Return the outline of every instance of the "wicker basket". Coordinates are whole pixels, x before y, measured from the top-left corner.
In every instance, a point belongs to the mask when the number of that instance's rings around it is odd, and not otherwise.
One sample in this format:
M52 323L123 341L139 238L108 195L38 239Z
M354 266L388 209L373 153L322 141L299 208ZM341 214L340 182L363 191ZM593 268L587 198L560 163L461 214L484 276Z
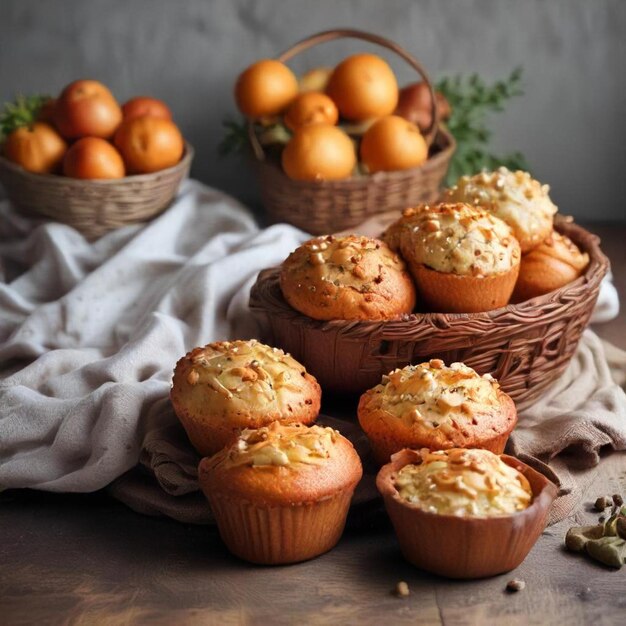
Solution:
M596 303L601 280L608 270L609 263L599 246L599 239L578 225L561 221L555 227L590 255L590 263L584 274L569 284L548 294L490 312L467 314L415 313L400 320L381 322L343 321L317 321L303 315L291 308L282 297L276 268L263 271L251 291L250 310L261 326L263 341L289 351L315 375L325 391L359 393L379 383L382 375L396 368L437 357L447 362L462 361L479 372L493 374L521 410L530 405L558 378L572 357Z
M249 134L256 159L256 169L262 201L271 222L288 222L313 234L323 234L353 227L375 214L435 200L438 196L441 183L445 176L455 147L454 139L447 130L439 127L437 107L433 86L426 72L420 63L400 46L380 36L355 30L343 29L322 32L302 40L279 56L278 60L285 62L301 52L313 46L341 38L355 38L379 45L393 51L416 70L430 89L432 106L432 125L423 135L430 147L429 158L422 166L402 171L381 172L368 176L358 176L336 181L298 181L290 179L275 160L267 158L255 134L253 125L249 124Z
M164 211L175 196L182 180L188 175L194 152L191 144L186 144L184 156L175 166L150 174L136 175L114 180L82 180L47 174L33 174L0 155L0 179L10 200L25 215L43 217L69 225L81 232L87 239L93 240L118 227L146 221Z

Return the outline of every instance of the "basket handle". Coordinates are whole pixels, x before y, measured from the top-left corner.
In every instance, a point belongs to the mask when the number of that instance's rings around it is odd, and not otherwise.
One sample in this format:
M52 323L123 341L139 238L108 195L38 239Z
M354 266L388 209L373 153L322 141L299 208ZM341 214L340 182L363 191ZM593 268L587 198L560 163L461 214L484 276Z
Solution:
M424 83L428 86L431 98L431 126L422 134L429 148L437 133L439 119L437 103L433 85L426 71L420 62L403 48L387 38L368 32L352 29L333 29L314 34L299 41L276 57L278 61L285 62L306 50L317 45L342 38L351 38L366 41L388 49L398 55L417 71ZM263 160L265 156L264 151L254 131L253 121L248 122L248 133L255 155L259 160Z

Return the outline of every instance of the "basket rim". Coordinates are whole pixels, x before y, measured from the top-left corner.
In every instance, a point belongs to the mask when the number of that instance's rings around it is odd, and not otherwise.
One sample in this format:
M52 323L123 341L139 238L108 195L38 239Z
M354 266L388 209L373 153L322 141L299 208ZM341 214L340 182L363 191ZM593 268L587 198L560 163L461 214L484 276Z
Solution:
M0 167L10 172L34 183L41 184L46 182L54 185L59 184L71 187L83 187L87 184L102 188L121 185L127 185L151 181L161 176L179 171L189 167L195 154L193 146L185 140L183 155L178 163L170 167L146 174L130 175L116 179L81 179L55 174L43 174L30 172L18 164L11 161L0 153Z
M271 307L271 313L281 317L290 319L291 323L307 325L318 330L327 331L340 331L359 327L363 329L382 329L383 335L385 330L393 331L406 328L407 324L427 324L432 327L444 328L463 324L468 320L482 320L488 323L493 323L503 315L516 314L521 318L534 319L541 315L544 309L555 301L573 294L582 284L598 285L609 270L610 263L608 257L601 251L599 237L567 218L562 218L554 222L555 229L571 238L583 251L589 253L590 261L584 273L573 281L553 291L519 303L510 303L503 307L486 312L470 313L415 312L391 320L316 320L305 315L290 306L280 292ZM261 270L250 292L250 310L264 308L257 293L263 281L277 281L281 266Z
M278 163L274 160L266 158L262 160L254 159L255 166L260 169L271 170L273 175L281 178L294 188L307 189L319 189L340 190L359 185L365 186L371 183L391 183L411 177L427 169L433 168L450 160L456 148L456 142L450 131L444 126L440 124L433 144L437 142L437 138L441 136L445 143L444 147L420 166L401 170L385 171L359 176L351 176L347 178L338 180L317 180L311 181L291 179L287 176Z

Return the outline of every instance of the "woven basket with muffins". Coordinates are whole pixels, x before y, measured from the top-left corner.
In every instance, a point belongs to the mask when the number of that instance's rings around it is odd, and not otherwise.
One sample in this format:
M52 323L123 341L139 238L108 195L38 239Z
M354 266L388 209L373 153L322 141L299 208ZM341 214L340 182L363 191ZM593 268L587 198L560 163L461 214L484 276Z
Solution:
M380 308L380 284L348 257L337 263L331 259L338 241L346 241L346 236L316 239L301 245L280 268L263 271L251 291L250 310L260 323L263 339L292 353L316 376L325 391L360 394L377 384L383 375L408 364L439 358L448 363L462 362L481 374L491 373L521 409L533 402L561 373L573 355L597 299L600 283L609 265L594 236L565 218L558 217L547 187L525 173L500 169L460 179L456 185L442 193L442 202L409 208L374 241L375 254L387 256L385 244L399 256L397 267L405 265L415 286L415 308L408 311L411 287L396 281L396 307ZM318 246L323 242L332 247L311 252L310 246ZM351 308L337 303L352 302Z

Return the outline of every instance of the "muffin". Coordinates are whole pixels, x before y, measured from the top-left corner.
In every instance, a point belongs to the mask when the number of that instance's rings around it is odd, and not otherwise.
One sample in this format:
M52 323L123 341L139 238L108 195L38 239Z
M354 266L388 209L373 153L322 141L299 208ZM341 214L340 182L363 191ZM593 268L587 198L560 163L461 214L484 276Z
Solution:
M553 218L558 210L549 197L549 186L541 184L526 172L520 171L512 172L503 166L493 172L484 172L470 177L462 176L451 189L444 191L443 200L447 202L463 202L486 209L507 223L511 228L521 247L522 253L529 251L547 238L553 229Z
M215 342L193 350L179 360L175 368L170 396L173 407L192 444L201 455L208 456L214 454L235 439L241 430L265 426L276 420L286 423L300 422L306 424L314 422L320 410L321 391L316 379L307 372L304 366L283 351L252 340L244 340Z
M199 482L215 516L221 537L231 552L242 559L261 564L282 564L307 560L330 550L338 541L343 531L353 492L362 475L361 462L351 443L337 431L329 427L274 424L255 430L244 430L234 443L211 458L202 459L199 468Z
M416 283L419 297L431 311L450 313L466 313L486 311L501 307L507 304L512 293L519 270L520 248L509 227L503 221L484 210L461 203L453 204L441 203L433 206L425 205L405 210L402 217L384 233L383 238L393 250L398 250L405 260Z
M547 239L534 249L522 256L519 275L517 280L512 298L514 302L521 302L557 289L571 282L583 273L589 263L589 257L587 253L583 253L568 237L554 230Z
M362 395L358 407L358 419L370 442L376 461L380 464L386 463L392 454L404 448L448 449L453 448L483 448L498 454L503 452L507 440L517 421L516 407L510 397L502 390L490 374L480 375L471 368L461 363L452 363L448 368L440 359L433 359L428 362L397 369L382 378L382 382Z
M446 515L484 517L513 514L528 507L532 498L532 491L527 479L516 469L506 464L495 454L487 450L455 448L448 450L431 451L425 448L420 451L421 462L417 464L411 463L404 466L395 474L394 485L400 498L430 513Z
M383 499L405 558L422 569L441 575L456 578L477 578L506 572L518 566L524 559L545 527L550 508L557 493L557 487L545 477L515 458L504 455L498 456L487 450L454 448L446 451L412 450L406 449L394 455L389 463L380 470L376 483Z
M363 236L351 235L342 237L329 235L309 240L292 252L282 265L280 276L280 286L285 299L295 309L314 319L321 320L381 320L395 318L412 311L415 304L415 288L402 260L381 241Z

